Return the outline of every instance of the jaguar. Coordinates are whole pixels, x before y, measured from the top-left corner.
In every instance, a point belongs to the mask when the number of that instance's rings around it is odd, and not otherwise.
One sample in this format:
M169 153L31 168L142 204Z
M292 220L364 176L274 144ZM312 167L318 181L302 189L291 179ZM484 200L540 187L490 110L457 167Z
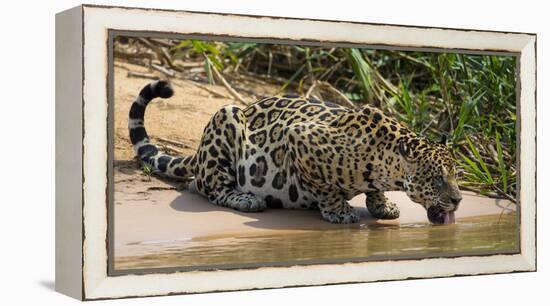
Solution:
M167 99L173 96L174 91L168 81L158 80L144 86L129 110L129 137L136 155L157 174L165 177L189 181L188 189L205 197L213 204L245 212L259 212L271 208L316 209L325 221L339 224L359 222L359 213L347 201L360 194L366 194L366 208L375 219L394 219L400 216L399 208L383 194L387 191L404 191L410 199L426 208L428 220L434 224L454 223L454 215L462 198L457 182L457 170L452 152L445 139L435 142L419 135L379 109L368 104L354 109L337 104L291 94L266 97L242 109L234 105L224 106L212 115L204 130L196 154L187 156L172 156L160 150L150 139L146 131L144 117L147 105L155 98Z

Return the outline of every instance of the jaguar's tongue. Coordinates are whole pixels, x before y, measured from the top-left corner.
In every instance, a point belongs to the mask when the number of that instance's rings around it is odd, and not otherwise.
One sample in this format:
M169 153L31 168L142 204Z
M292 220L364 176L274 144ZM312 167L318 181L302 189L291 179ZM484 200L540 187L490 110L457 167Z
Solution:
M454 224L455 222L455 217L454 212L447 212L443 214L444 219L443 224Z

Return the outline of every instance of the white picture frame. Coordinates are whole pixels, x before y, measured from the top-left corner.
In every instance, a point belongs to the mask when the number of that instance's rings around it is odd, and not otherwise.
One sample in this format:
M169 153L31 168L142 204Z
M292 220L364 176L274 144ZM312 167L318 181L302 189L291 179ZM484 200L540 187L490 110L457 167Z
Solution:
M271 288L407 279L518 272L536 271L536 34L518 33L317 20L131 8L83 5L60 13L56 17L56 290L78 299L84 300ZM109 273L108 193L109 183L108 124L109 110L107 81L109 77L109 33L113 31L141 31L179 35L213 35L254 39L316 42L423 50L437 50L441 49L474 52L494 51L514 54L519 58L518 156L519 182L520 250L517 254L472 256L410 260L376 261L244 269L115 275Z

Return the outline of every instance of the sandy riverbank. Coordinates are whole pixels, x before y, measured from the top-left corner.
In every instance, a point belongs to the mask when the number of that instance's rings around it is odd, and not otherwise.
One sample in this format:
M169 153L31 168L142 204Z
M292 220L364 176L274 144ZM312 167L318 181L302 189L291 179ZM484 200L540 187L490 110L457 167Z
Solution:
M401 208L401 216L398 220L381 221L371 218L365 208L363 195L356 197L351 202L361 213L361 223L350 225L333 225L322 220L318 211L308 211L273 209L258 213L244 213L214 206L200 196L176 190L178 184L143 175L137 162L132 160L133 154L127 131L127 116L131 102L142 87L152 80L137 78L130 78L126 75L129 70L147 73L147 68L115 61L115 229L115 257L154 253L157 245L187 240L200 237L212 237L217 235L244 234L283 234L287 232L310 231L343 228L359 228L367 224L382 223L392 225L427 222L426 213L420 205L411 202L402 192L391 192L386 195ZM184 81L172 80L176 95L168 101L156 101L147 109L146 120L146 127L154 142L162 146L168 144L162 139L168 139L184 145L176 148L179 154L191 154L198 144L204 126L214 112L222 106L228 104L236 104L231 99L215 98L207 91ZM472 216L495 215L512 211L515 206L504 200L496 200L465 192L461 206L456 215L457 220ZM268 94L276 89L267 87L262 94ZM225 90L220 86L212 86L219 91Z

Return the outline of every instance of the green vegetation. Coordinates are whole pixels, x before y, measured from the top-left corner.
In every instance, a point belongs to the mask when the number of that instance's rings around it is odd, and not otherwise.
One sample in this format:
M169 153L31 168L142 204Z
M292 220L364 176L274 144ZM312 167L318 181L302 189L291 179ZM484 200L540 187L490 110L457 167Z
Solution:
M238 91L238 76L251 76L277 85L280 91L309 94L314 84L327 84L343 98L357 105L368 103L378 107L407 125L419 134L435 140L446 134L461 169L460 186L491 196L502 197L515 201L516 185L516 58L511 56L470 55L466 54L299 46L274 44L212 42L192 40L179 41L163 40L147 40L149 44L153 45L160 61L175 71L185 71L188 67L177 63L201 63L206 80L210 83L215 83L218 77L231 79Z
M151 165L144 163L142 165L142 171L143 175L145 175L150 182L151 178L151 177L153 173L153 167Z

